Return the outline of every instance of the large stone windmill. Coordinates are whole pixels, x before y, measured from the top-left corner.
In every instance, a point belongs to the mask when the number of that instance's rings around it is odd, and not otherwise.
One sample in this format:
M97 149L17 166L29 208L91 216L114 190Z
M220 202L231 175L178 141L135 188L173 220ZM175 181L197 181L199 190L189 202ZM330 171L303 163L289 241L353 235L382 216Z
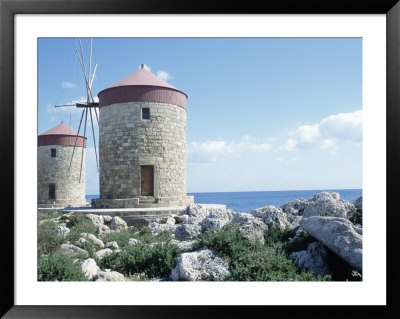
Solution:
M186 196L186 115L187 95L144 68L143 63L141 68L132 74L99 93L99 133L100 185L100 199L93 200L92 204L98 208L112 208L185 206L193 203L193 196Z

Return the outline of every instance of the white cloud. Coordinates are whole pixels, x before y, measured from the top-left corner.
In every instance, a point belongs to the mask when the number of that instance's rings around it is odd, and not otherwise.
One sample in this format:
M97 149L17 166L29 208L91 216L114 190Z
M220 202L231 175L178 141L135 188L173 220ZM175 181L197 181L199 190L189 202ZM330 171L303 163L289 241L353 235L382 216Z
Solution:
M359 144L362 140L362 110L357 110L357 111L346 113L341 113L328 116L318 123L311 125L300 125L293 131L289 131L286 144L281 147L281 150L291 151L295 149L301 149L313 147L318 147L328 149L338 149L342 143L352 143Z
M163 80L167 81L174 78L173 77L172 75L171 75L167 72L162 70L158 70L157 72L157 76Z
M174 77L166 71L162 70L158 70L157 72L157 76L163 80L166 81L173 79ZM151 67L145 64L143 64L143 68L150 72L152 71ZM142 68L142 65L141 65L137 68L140 69Z
M61 87L64 88L75 88L76 86L77 85L71 82L64 81L62 82L61 83Z
M273 147L267 143L261 143L247 135L242 137L241 142L232 141L228 142L223 140L213 141L207 141L200 143L194 141L189 144L187 152L188 156L188 163L208 163L217 161L218 157L225 156L239 156L244 152L262 153L268 151Z

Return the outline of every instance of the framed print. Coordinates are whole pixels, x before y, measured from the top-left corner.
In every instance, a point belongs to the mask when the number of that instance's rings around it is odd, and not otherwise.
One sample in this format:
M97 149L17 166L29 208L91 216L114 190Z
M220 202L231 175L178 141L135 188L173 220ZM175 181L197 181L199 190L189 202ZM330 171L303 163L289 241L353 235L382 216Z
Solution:
M118 317L215 316L264 312L273 315L364 316L372 313L381 317L392 317L399 313L395 291L397 280L394 263L397 240L394 235L399 154L398 148L400 87L400 4L396 1L307 1L277 1L225 5L221 2L143 1L1 1L1 104L3 213L2 304L1 313L6 318ZM220 204L221 192L236 206L229 222L244 213L263 222L261 229L292 222L273 219L264 201L259 206L256 197L240 203L235 192L252 191L254 196L267 196L280 189L286 201L273 203L280 210L289 200L314 197L299 191L291 198L290 190L321 190L331 201L339 202L339 195L353 205L351 224L362 241L358 262L334 252L350 264L362 280L352 283L346 274L338 280L307 282L299 272L297 279L263 276L260 269L249 275L240 267L226 269L232 281L192 281L175 267L166 281L142 280L128 271L117 273L118 267L106 258L101 267L114 270L100 271L90 278L107 277L112 272L132 280L124 282L82 282L76 277L69 282L58 282L56 277L42 277L37 263L38 257L46 258L51 249L45 248L38 254L37 208L59 199L63 191L57 181L47 180L41 170L41 149L46 149L44 162L60 160L67 148L79 158L86 146L86 184L75 184L64 191L75 194L81 208L91 199L90 209L153 208L168 202L169 209L193 203ZM65 56L70 48L82 80L60 80L65 61L58 61L61 51ZM88 96L56 99L57 87L67 91L82 89ZM118 215L100 225L104 231L117 230L125 222ZM71 105L85 109L84 113L56 113L54 106ZM82 162L73 162L68 152L64 165L76 170L76 176L82 177ZM78 221L67 216L58 229L69 233ZM101 67L108 72L102 86L92 94L92 83L100 78ZM155 149L162 147L162 154L141 148L144 133ZM204 237L199 251L215 244L221 254L227 250ZM153 61L168 61L176 67L174 73ZM67 202L63 203L63 214L80 210ZM86 243L91 236L77 233L74 242ZM251 222L241 232L250 241L258 236L254 227L249 233L242 232ZM208 227L203 218L200 225L190 227L204 233ZM129 105L119 119L112 107L124 107ZM264 137L256 127L278 132ZM134 148L126 157L120 155L128 144ZM167 265L168 254L158 258L159 265ZM187 126L191 130L189 139L179 130ZM187 183L179 164L191 173ZM137 270L150 278L150 266ZM123 79L124 68L137 72ZM162 102L172 109L167 112L157 107ZM315 217L311 208L302 208L310 218ZM302 214L297 227L307 227ZM227 259L237 266L240 262L231 255ZM112 237L129 247L126 238ZM355 205L361 194L364 208ZM83 58L86 50L90 50L90 60ZM174 216L172 224L185 222ZM156 130L161 120L163 135ZM267 180L276 185L266 190ZM152 59L149 65L138 57ZM333 70L344 70L336 78ZM132 158L136 166L125 165ZM100 181L88 183L88 176ZM104 141L115 132L112 142ZM252 251L255 260L262 255ZM92 48L100 65L92 57ZM65 187L66 176L60 176ZM123 55L126 66L120 64ZM186 209L189 221L192 214Z

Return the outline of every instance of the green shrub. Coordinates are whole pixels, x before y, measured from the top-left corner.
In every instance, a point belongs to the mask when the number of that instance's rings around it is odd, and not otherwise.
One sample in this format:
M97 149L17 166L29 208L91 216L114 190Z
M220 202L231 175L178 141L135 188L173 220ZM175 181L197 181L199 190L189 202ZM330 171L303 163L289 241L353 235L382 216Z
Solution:
M290 231L289 229L281 230L279 229L274 227L270 227L264 236L265 238L265 245L269 246L273 246L282 244L282 243L287 241L290 237Z
M231 274L224 280L233 281L302 281L329 280L329 277L321 278L315 278L311 273L299 270L294 262L286 253L282 248L283 244L281 240L289 236L287 231L272 230L271 234L266 236L267 244L256 243L252 243L242 236L238 230L226 229L218 232L211 230L199 236L196 249L203 248L207 248L217 252L223 258L229 262Z
M138 240L143 243L150 243L154 241L150 228L143 226L135 226L127 229L123 229L117 232L112 232L106 235L102 239L104 243L112 241L116 241L118 243L119 247L123 247L123 246L129 239L130 238L134 238Z
M50 254L58 250L62 243L66 242L64 239L59 237L56 232L55 229L57 225L51 221L46 221L38 224L38 256L45 254Z
M289 255L294 252L303 251L301 250L306 250L309 244L315 241L313 237L303 230L294 238L289 238L284 242L282 247L286 253L288 255Z
M97 235L97 230L96 226L94 226L91 220L84 216L80 215L71 215L68 222L66 226L70 228L70 232L67 237L67 240L74 242L80 238L80 234L83 233L90 233L96 235Z
M176 265L176 257L181 251L178 246L169 242L159 243L155 244L151 250L150 257L147 262L148 264L147 268L145 271L146 275L150 278L162 277L163 276L168 276Z
M154 241L154 236L153 238L151 230L150 228L146 226L139 225L134 227L134 229L139 233L138 236L138 240L139 240L144 243L150 243Z
M351 218L349 220L354 224L358 224L362 225L362 210L360 209L358 209L352 212L353 213Z
M51 254L49 255L43 255L38 258L38 281L56 281L54 280L63 281L86 281L88 280L84 275L81 268L78 264L74 264L72 260L68 257L64 255L60 254Z
M141 242L135 245L125 247L121 252L112 254L105 257L99 262L99 266L103 269L107 268L111 268L116 264L118 271L128 276L144 273L149 278L168 276L176 264L176 256L180 253L180 249L169 241L155 244L152 248L148 247L148 244Z

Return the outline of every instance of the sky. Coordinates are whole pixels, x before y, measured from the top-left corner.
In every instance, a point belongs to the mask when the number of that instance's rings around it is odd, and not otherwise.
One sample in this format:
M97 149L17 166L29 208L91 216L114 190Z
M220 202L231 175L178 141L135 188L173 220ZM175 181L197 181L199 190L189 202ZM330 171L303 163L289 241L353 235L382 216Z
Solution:
M139 69L142 63L152 72L188 95L187 120L187 192L273 191L278 190L308 190L362 188L362 38L93 38L92 70L97 63L92 89L94 95ZM53 107L87 100L83 74L75 52L80 47L76 38L38 38L38 135L63 122L77 131L82 110L75 107ZM99 180L91 126L89 121L85 132L88 139L86 162L86 194L99 194ZM84 37L82 44L86 67L89 60L90 40ZM98 126L94 118L94 132L98 150Z

